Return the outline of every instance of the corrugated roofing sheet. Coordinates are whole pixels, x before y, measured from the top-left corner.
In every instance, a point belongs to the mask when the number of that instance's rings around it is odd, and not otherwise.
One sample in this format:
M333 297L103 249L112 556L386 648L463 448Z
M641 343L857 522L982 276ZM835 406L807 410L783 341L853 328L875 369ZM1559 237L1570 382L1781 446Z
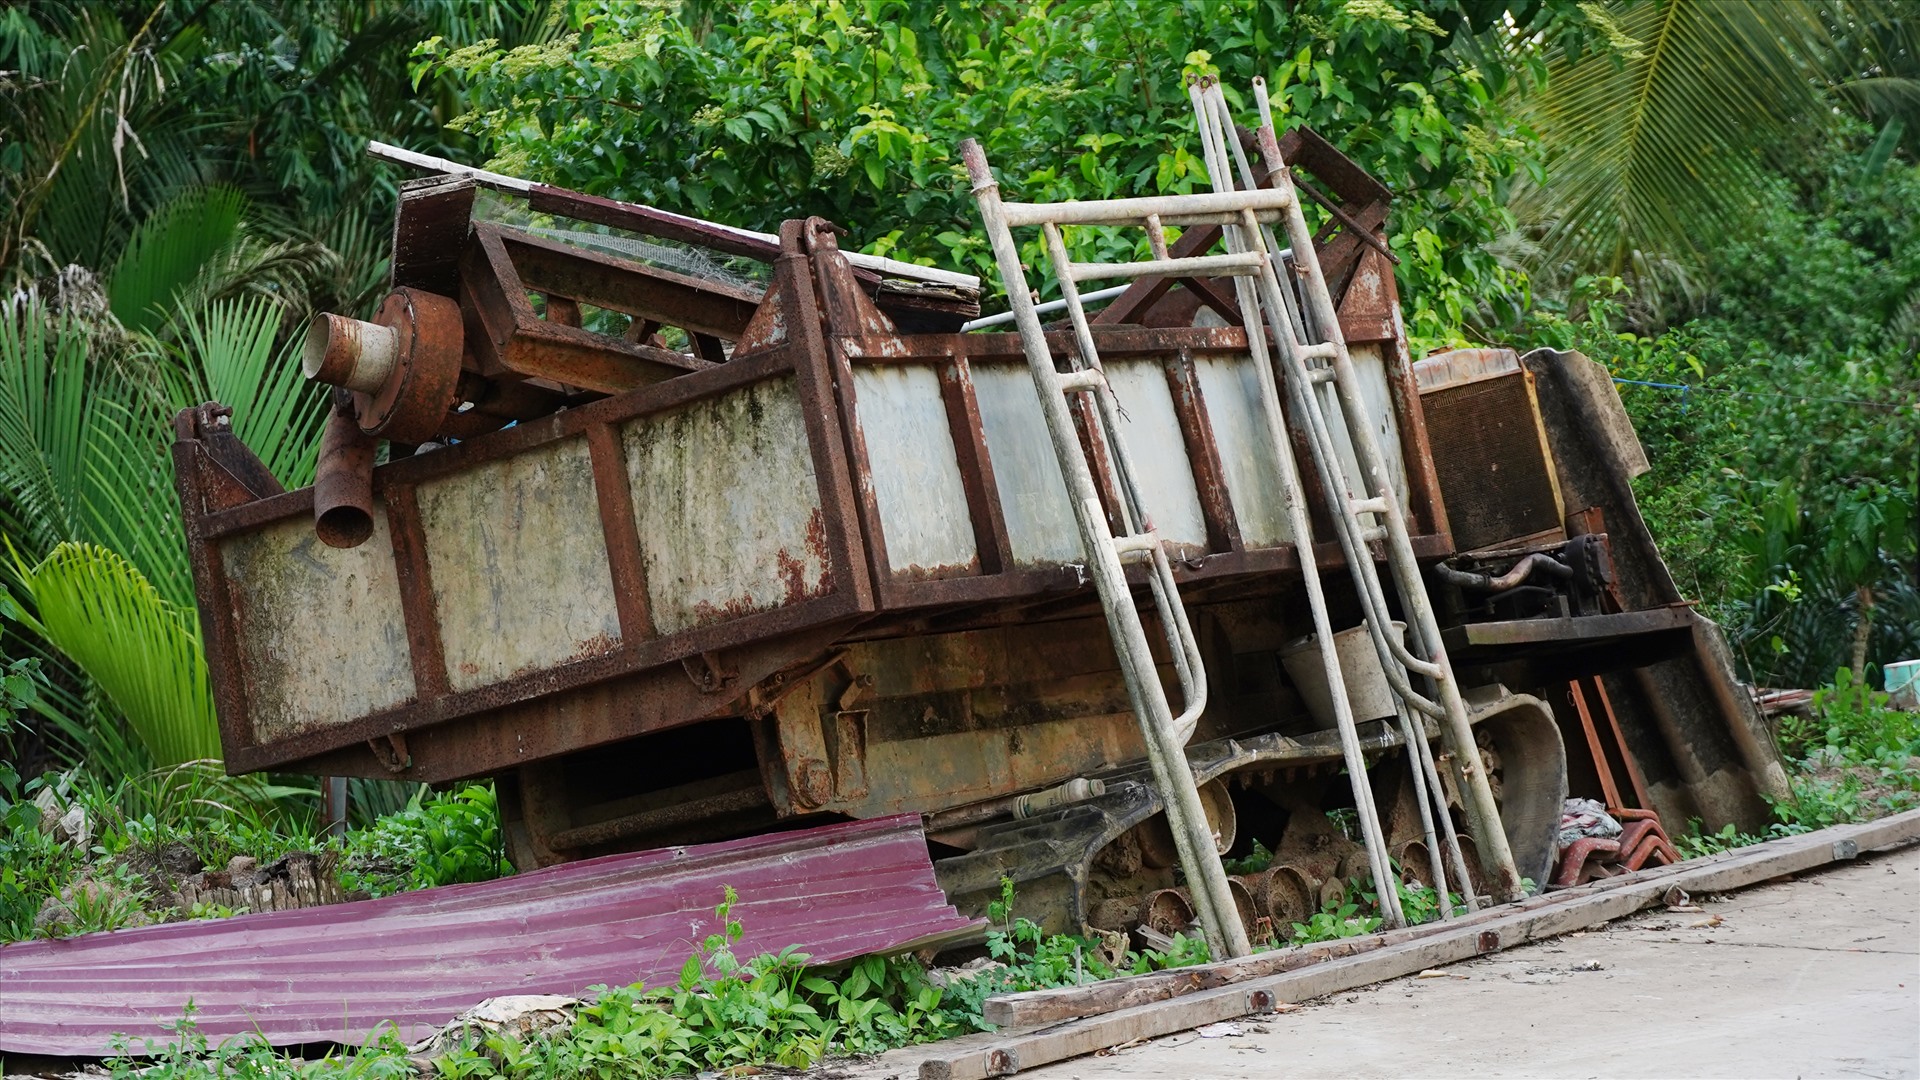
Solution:
M740 897L732 913L745 927L735 954L745 957L797 945L818 963L830 963L964 931L979 924L958 914L936 883L917 814L725 842L604 857L483 883L451 886L349 904L158 926L0 947L0 1052L73 1056L105 1055L115 1033L126 1033L137 1050L147 1038L161 1039L191 998L210 1041L256 1030L275 1045L336 1041L356 1045L389 1020L406 1041L422 1036L486 998L510 994L575 993L591 985L671 981L697 942L718 930L713 910L730 884Z

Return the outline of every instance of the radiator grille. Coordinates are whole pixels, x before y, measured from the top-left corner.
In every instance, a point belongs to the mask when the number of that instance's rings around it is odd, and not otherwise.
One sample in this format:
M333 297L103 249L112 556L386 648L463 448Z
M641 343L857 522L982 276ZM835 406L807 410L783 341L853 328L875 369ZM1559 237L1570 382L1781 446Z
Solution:
M1524 371L1423 392L1422 402L1435 468L1456 549L1471 552L1563 526L1563 512L1545 451L1530 378Z

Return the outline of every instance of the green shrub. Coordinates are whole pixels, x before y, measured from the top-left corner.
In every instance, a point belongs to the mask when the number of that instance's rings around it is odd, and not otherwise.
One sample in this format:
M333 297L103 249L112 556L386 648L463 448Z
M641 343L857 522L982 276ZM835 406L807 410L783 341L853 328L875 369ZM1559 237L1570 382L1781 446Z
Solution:
M363 890L376 897L423 887L488 880L510 873L493 788L475 784L453 792L426 796L424 787L402 812L378 820L373 826L349 835L341 882L348 890Z

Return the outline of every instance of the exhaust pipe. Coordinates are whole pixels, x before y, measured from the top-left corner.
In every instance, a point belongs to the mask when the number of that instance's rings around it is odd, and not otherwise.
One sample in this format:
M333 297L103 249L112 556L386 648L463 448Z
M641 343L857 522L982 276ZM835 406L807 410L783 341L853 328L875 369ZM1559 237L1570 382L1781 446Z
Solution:
M337 389L323 434L314 483L315 533L323 543L336 548L355 548L369 539L373 531L373 503L371 487L376 441L361 430L346 391Z
M375 394L387 383L399 359L400 333L394 328L330 313L320 313L311 321L302 351L302 372L310 380L347 388L366 394Z

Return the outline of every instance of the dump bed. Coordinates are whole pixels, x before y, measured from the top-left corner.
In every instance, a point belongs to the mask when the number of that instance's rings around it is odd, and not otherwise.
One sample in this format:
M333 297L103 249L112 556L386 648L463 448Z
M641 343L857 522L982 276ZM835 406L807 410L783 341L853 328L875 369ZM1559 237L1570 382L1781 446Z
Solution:
M475 776L705 718L751 710L766 678L843 637L917 632L931 616L964 626L969 614L1052 598L1091 600L1074 523L1016 334L908 332L840 251L823 221L787 225L768 285L740 326L707 316L700 332L729 335L721 363L684 353L686 372L382 464L372 472L372 535L357 547L330 547L315 538L313 489L273 494L246 483L245 453L207 410L181 414L179 469L227 758L232 769L295 768L437 780ZM1298 572L1270 455L1259 454L1254 375L1243 331L1203 305L1169 305L1164 281L1120 299L1095 329L1134 458L1144 466L1152 524L1178 547L1184 584L1211 590ZM674 304L729 301L745 290L729 285L718 300L659 270L486 221L452 237L470 249L451 291L462 297L465 359L552 366L555 332L577 353L603 335L615 361L625 339L492 312L487 297L532 292L555 320L559 260L602 267L591 302L657 323ZM1394 483L1412 491L1413 522L1425 555L1443 554L1446 542L1385 261L1372 252L1348 260L1345 320L1365 382L1367 416L1394 454Z

